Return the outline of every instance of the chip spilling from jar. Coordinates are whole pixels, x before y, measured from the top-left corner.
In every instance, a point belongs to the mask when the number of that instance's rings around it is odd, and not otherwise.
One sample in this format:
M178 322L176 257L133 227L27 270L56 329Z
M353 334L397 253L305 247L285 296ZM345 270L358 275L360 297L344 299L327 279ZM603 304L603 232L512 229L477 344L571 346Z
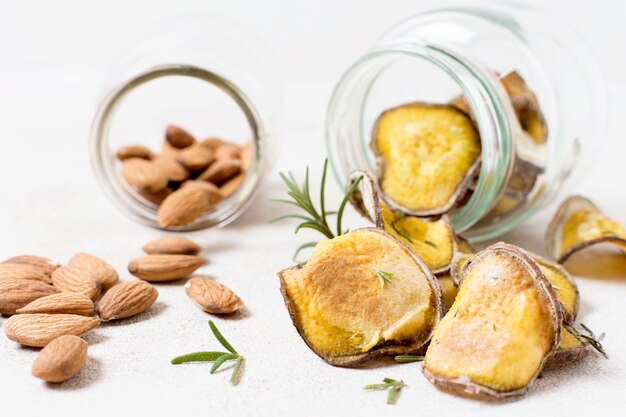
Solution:
M125 146L117 150L116 157L122 163L121 173L125 181L146 202L157 207L160 227L167 228L187 225L214 209L218 204L232 196L240 187L251 164L254 150L252 140L242 146L213 137L198 141L188 132L178 126L170 125L166 129L165 139L160 151L156 153L146 146L138 145Z

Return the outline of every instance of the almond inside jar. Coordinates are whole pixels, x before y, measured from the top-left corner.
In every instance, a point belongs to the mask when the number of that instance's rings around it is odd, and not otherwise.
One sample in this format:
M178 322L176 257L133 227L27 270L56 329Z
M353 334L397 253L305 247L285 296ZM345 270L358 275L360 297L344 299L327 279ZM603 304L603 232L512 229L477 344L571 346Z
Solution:
M170 125L165 128L165 137L161 150L155 150L139 145L128 145L117 150L116 156L119 161L123 179L140 197L158 208L159 225L164 228L188 225L215 208L219 204L233 195L241 185L252 160L254 148L252 141L246 142L243 146L215 137L198 140L191 134L179 126Z

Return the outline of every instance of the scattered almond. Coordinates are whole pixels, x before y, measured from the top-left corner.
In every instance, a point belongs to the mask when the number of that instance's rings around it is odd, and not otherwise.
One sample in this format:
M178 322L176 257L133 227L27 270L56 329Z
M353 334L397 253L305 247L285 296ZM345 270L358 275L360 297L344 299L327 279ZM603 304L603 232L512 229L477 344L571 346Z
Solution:
M32 369L32 375L47 382L56 383L64 382L76 375L85 364L87 357L88 346L86 342L78 336L70 335L64 335L55 339L42 349L34 363Z
M100 321L96 318L70 314L19 314L11 317L7 320L4 327L7 337L12 340L25 346L38 347L43 347L58 337L64 335L72 335L81 336L99 325Z
M211 204L214 205L223 199L222 195L221 195L219 187L212 183L204 181L198 180L189 180L183 184L182 188L186 188L193 187L201 189L206 192L209 197Z
M69 266L82 268L90 272L100 283L102 290L106 290L119 282L119 276L117 272L110 264L98 257L87 253L77 253L69 260Z
M58 292L59 291L50 285L40 281L25 279L10 279L4 278L0 280L0 314L7 315L12 315L16 313L16 310L25 306L35 300Z
M242 172L238 175L225 183L220 187L220 193L224 199L228 198L238 190L245 177L245 173Z
M139 158L148 160L152 159L153 155L151 150L145 146L139 145L132 145L130 146L126 146L121 148L116 152L116 156L118 160L123 161L133 158Z
M166 188L168 184L168 179L165 175L153 162L138 158L131 158L123 162L123 166L122 173L124 178L128 184L137 189L146 192L155 193Z
M44 273L42 269L32 265L24 264L12 264L8 263L6 264L0 264L0 279L14 279L12 280L25 279L39 281L47 284L51 284L51 277Z
M165 199L159 208L158 214L159 218L159 224L164 227L169 227L189 224L194 220L201 216L213 207L211 200L207 193L200 189L192 187L184 187L174 192Z
M153 162L163 173L167 177L170 182L178 183L187 180L189 177L189 173L181 163L175 157L160 155L153 160Z
M158 291L151 285L144 281L132 281L119 284L110 289L102 298L99 303L98 308L100 318L104 320L113 320L127 318L142 313L152 306L158 297Z
M216 148L215 152L215 156L217 160L226 159L238 159L240 155L241 148L235 144L229 143L225 143Z
M181 128L173 125L169 125L166 129L166 138L169 143L174 147L180 149L186 148L190 146L196 142L194 137L189 133Z
M89 270L83 267L73 266L61 266L53 272L52 279L54 287L63 292L73 292L85 295L91 299L96 300L100 293L101 287L100 283L94 274Z
M242 300L230 289L224 285L212 279L205 277L194 277L187 281L185 288L187 294L199 308L206 312L214 314L230 314L242 308L244 304Z
M157 255L149 255L134 260L129 263L128 268L130 273L146 281L155 282L169 281L179 279L189 275L205 263L205 260L199 257L190 255L182 255L161 254Z
M86 316L92 316L94 311L94 302L88 297L81 294L70 292L62 292L49 295L39 298L16 310L16 314L32 314L36 313L59 314L74 314Z
M149 254L175 254L196 255L200 253L201 249L196 243L188 239L181 237L161 237L163 238L154 239L142 247L144 251Z
M233 177L241 171L241 162L237 159L219 159L207 168L198 178L197 180L208 181L218 185Z
M204 169L210 165L215 159L213 152L207 148L199 144L195 144L182 150L178 156L178 161L187 169L192 172L198 171Z
M21 255L12 257L4 261L3 264L23 264L32 266L37 268L47 275L51 275L51 274L59 265L52 262L50 259L43 257L31 255Z

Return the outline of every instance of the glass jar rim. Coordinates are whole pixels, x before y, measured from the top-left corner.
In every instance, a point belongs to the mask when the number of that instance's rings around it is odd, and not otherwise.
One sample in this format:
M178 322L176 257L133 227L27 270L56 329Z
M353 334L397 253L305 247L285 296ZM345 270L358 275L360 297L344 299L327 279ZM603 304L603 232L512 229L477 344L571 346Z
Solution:
M233 221L252 203L264 175L266 159L264 154L266 134L260 115L251 101L242 90L226 78L214 72L194 65L176 63L153 66L125 80L111 89L101 101L93 119L90 136L90 150L93 170L101 187L113 203L127 216L150 227L168 231L193 231L215 226L224 226ZM154 207L149 206L131 193L120 178L119 170L114 169L114 159L108 149L109 127L119 105L129 93L142 85L159 78L170 76L185 76L200 80L218 88L229 96L243 113L250 128L253 145L253 158L242 182L234 194L216 206L216 208L188 225L164 228L158 224L158 215Z

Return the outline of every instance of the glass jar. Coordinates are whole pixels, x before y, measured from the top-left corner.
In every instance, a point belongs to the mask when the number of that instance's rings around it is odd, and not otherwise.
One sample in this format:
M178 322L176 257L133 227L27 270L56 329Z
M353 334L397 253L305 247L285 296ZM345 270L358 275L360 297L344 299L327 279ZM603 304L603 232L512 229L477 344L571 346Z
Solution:
M554 18L536 10L516 5L491 5L487 8L453 8L437 10L414 16L398 24L381 38L374 46L345 72L336 86L328 108L326 134L329 157L338 181L343 185L352 169L375 170L375 159L369 147L371 132L377 117L386 109L409 102L448 103L454 98L464 97L481 138L482 148L481 167L470 194L449 213L456 230L473 241L493 238L513 228L571 188L590 168L605 137L606 123L606 93L598 67L584 43L571 28ZM534 141L522 127L501 79L512 74L520 75L536 96L547 129L542 141Z
M258 39L238 24L225 18L211 15L194 15L174 19L164 23L125 53L108 72L102 90L100 102L93 121L90 139L92 165L100 185L112 202L129 218L159 229L158 206L142 197L124 181L121 172L121 162L116 159L116 151L123 146L139 144L158 151L164 143L166 126L172 124L180 126L200 139L213 136L241 145L248 141L252 142L252 158L241 184L233 194L219 203L212 209L188 225L168 228L168 230L185 231L225 225L237 218L249 206L260 187L276 147L281 110L280 75L272 55Z

